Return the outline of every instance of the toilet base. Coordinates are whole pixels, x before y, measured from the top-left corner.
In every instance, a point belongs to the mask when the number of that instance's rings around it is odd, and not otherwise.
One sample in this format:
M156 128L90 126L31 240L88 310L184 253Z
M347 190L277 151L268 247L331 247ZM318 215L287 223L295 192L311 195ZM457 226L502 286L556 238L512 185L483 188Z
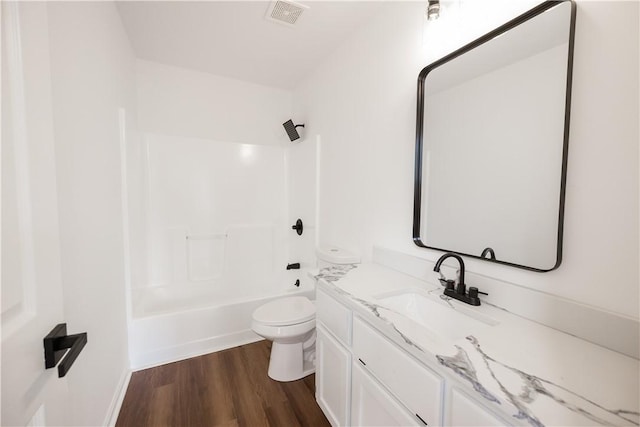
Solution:
M274 380L282 382L294 381L305 377L315 372L315 360L304 360L304 356L303 343L287 343L273 342L271 352L268 371L268 376Z

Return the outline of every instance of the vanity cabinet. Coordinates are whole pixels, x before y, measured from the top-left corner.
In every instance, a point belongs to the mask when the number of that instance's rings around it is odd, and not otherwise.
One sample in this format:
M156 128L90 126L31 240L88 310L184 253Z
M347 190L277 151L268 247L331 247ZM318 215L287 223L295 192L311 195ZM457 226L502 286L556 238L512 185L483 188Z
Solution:
M433 368L420 362L358 315L322 289L317 289L316 399L332 426L404 426L408 425L487 426L502 426L512 424L502 420L486 407L440 375L436 364Z

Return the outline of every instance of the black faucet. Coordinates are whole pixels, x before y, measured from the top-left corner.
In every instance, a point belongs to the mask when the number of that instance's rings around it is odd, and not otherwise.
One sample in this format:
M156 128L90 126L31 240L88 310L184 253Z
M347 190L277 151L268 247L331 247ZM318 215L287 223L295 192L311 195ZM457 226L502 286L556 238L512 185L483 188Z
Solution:
M434 271L440 273L440 267L444 260L451 257L456 259L459 263L459 280L454 289L454 281L450 280L444 280L445 285L444 295L471 305L478 306L481 304L478 293L487 294L479 291L476 287L470 287L468 293L467 293L465 281L465 267L463 259L457 254L449 252L441 256L437 261L434 267Z
M286 270L296 269L300 269L300 263L294 263L290 264L287 264Z

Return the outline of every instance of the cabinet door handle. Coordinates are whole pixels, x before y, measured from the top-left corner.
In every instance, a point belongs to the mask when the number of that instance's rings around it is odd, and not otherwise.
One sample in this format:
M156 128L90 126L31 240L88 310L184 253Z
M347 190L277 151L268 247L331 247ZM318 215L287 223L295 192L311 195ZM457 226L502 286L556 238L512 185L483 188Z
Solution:
M416 416L423 424L428 426L428 423L421 418L423 417L420 417L417 413L415 414Z
M366 364L362 359L358 358L359 362L364 366L366 366Z

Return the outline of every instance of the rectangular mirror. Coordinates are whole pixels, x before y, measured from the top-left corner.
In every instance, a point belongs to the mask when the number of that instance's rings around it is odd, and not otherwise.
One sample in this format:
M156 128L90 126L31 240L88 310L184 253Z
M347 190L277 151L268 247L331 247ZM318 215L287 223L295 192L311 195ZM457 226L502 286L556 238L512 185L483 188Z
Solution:
M576 5L571 1L549 1L540 5L484 36L424 68L418 77L418 96L413 237L418 246L461 254L536 271L551 271L561 263L563 216L569 125L571 75Z

